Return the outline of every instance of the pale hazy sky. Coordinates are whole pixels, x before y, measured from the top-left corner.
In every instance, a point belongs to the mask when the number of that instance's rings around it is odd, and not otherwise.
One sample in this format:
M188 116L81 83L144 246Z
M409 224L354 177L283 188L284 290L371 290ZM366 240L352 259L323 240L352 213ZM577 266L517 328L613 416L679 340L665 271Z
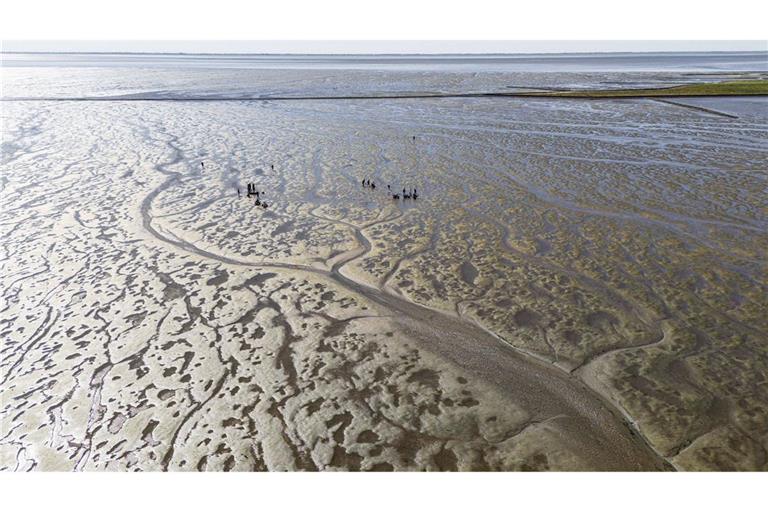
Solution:
M133 41L32 41L11 40L2 42L2 51L69 52L138 52L231 53L543 53L576 52L631 52L654 51L768 51L768 41L762 40L726 41L568 41L401 41L284 41L151 41L147 40Z

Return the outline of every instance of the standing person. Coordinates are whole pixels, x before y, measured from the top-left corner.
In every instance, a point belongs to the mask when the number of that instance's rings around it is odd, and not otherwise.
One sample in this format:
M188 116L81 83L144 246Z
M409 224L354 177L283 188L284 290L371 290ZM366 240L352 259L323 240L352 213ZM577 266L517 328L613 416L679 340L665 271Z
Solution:
M201 168L204 168L204 162L201 162Z
M241 196L241 192L239 187L237 187L237 193L239 199Z

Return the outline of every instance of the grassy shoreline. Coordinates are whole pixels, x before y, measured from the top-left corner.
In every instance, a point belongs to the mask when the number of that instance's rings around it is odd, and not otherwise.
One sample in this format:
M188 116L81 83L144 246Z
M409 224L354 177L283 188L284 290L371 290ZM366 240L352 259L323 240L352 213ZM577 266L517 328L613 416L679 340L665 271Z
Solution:
M170 101L187 102L252 101L303 101L326 100L371 100L404 99L468 98L536 98L575 99L633 99L656 98L706 97L751 96L768 96L768 80L743 80L738 81L690 84L668 87L629 89L563 90L554 91L546 90L517 91L439 93L430 92L418 93L402 93L357 95L353 94L330 96L315 95L309 96L269 96L243 97L239 96L227 97L206 96L190 97L145 97L140 95L75 97L0 97L0 102L39 101L96 101L113 102L117 101L162 102Z
M514 96L568 98L635 98L658 97L687 97L768 95L768 80L745 80L737 81L690 84L661 88L627 89L601 90L579 90L515 93Z

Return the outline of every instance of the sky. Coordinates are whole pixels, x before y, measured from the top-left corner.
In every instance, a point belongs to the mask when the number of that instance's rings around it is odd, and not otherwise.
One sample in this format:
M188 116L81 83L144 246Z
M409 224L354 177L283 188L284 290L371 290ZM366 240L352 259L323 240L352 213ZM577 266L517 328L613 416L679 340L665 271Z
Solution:
M351 40L335 41L269 41L257 40L219 41L215 40L179 41L125 40L121 41L71 40L5 40L1 43L3 52L114 52L179 53L345 53L349 54L394 53L540 53L599 52L702 51L768 51L768 40L664 41L660 40L636 41L590 41L586 40L572 41L413 41L398 40L380 41L355 41Z

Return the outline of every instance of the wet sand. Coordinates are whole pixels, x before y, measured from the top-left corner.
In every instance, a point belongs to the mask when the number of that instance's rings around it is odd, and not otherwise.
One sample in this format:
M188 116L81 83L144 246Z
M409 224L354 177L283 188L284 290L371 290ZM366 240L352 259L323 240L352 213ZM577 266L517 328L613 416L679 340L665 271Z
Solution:
M766 336L766 118L761 113L726 116L649 100L591 101L473 98L270 102L4 102L2 210L2 361L0 467L5 470L631 470L767 469ZM271 206L265 211L235 192L254 181ZM385 185L419 189L418 201L392 201ZM375 179L377 190L360 187L362 178Z

